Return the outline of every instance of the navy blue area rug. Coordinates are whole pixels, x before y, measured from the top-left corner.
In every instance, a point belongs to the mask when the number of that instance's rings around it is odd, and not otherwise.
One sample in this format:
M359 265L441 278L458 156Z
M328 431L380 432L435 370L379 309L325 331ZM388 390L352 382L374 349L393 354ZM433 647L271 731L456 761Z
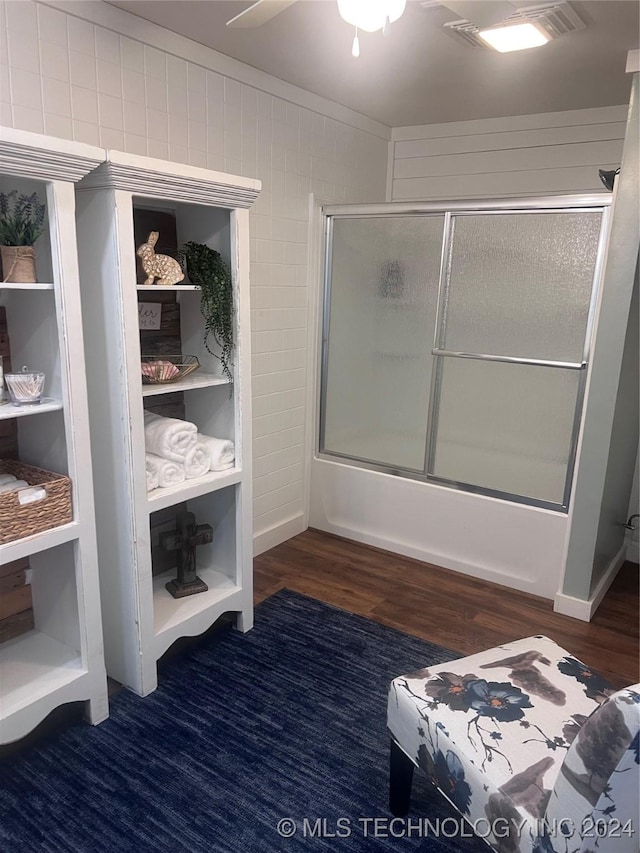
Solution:
M159 689L144 700L124 690L113 698L110 718L100 726L75 725L5 762L0 779L0 850L15 853L125 853L179 853L262 853L312 851L415 851L422 853L486 853L486 844L470 835L448 804L417 775L410 822L394 821L388 809L388 737L386 729L386 698L390 680L399 674L460 656L446 650L286 590L258 605L254 629L246 635L224 628L163 667Z

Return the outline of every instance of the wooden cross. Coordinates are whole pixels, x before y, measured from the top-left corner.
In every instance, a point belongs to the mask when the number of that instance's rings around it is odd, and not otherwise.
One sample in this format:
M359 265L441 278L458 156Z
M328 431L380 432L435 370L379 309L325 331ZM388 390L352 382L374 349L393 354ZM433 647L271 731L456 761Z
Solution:
M160 536L160 544L163 549L172 552L177 552L177 577L166 584L166 588L175 599L206 591L208 587L196 574L196 559L195 550L198 545L207 544L213 542L213 531L211 526L207 524L196 525L194 513L185 511L178 514L176 520L176 529Z

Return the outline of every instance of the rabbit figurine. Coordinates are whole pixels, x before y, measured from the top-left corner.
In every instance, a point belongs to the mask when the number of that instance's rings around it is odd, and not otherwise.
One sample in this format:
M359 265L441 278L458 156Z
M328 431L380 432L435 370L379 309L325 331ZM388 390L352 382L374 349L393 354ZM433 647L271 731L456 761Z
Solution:
M177 261L169 256L155 253L154 248L159 236L159 232L153 231L149 234L147 242L138 248L136 253L141 259L143 269L147 276L144 285L154 284L154 278L158 285L175 285L184 279L185 275Z

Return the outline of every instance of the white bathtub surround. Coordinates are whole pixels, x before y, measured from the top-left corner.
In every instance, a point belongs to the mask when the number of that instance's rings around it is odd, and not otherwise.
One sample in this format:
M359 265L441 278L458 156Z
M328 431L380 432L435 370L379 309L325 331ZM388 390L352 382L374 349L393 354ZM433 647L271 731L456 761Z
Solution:
M452 490L435 484L403 479L396 476L353 467L338 462L315 458L312 463L312 481L310 526L516 589L550 598L556 594L563 564L563 556L568 516L553 511L511 503L499 499Z

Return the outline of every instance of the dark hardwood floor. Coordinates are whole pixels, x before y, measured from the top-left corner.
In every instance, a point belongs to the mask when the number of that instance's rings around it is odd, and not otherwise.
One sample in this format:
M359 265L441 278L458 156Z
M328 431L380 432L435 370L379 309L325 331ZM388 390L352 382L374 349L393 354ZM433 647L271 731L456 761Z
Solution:
M314 530L302 533L254 559L254 579L256 603L285 587L467 655L516 639L536 634L547 635L605 676L618 688L639 681L639 612L638 565L630 563L624 565L591 623L556 614L551 601L467 576Z

